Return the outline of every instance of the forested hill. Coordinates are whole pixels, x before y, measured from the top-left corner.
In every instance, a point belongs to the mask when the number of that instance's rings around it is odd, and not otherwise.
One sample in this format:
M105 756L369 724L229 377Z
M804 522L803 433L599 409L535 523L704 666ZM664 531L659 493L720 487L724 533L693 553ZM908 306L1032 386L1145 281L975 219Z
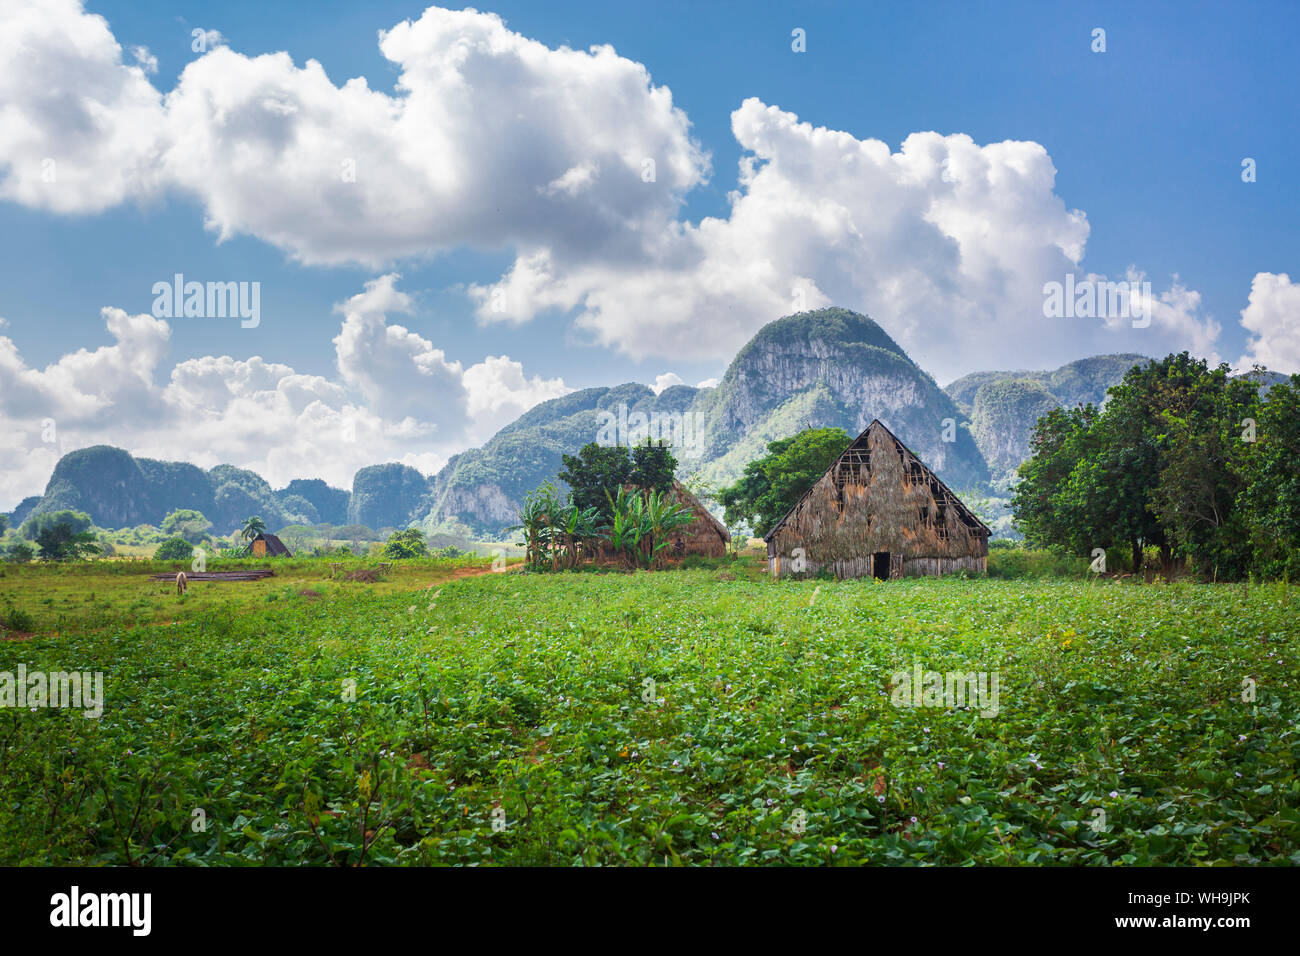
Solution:
M878 417L955 490L988 489L990 481L1004 483L1026 454L1036 416L1058 405L1104 401L1106 390L1147 357L1133 354L1096 356L1049 371L978 372L958 379L942 390L873 319L847 310L832 308L791 315L767 324L741 349L715 388L674 386L657 393L639 383L584 389L537 405L479 447L458 454L434 477L393 462L358 470L351 489L332 488L320 479L298 479L277 490L255 472L225 464L205 471L192 464L137 458L121 449L98 445L72 452L59 461L42 497L25 500L13 516L15 525L33 513L68 508L87 512L100 528L158 524L172 509L193 507L211 520L217 533L231 532L246 516L259 513L271 528L297 523L364 524L375 529L419 524L429 531L454 523L495 535L514 523L523 494L556 475L564 453L576 453L585 442L633 439L648 434L673 440L682 476L697 475L715 484L734 481L748 461L764 454L767 443L809 427L839 427L855 435Z

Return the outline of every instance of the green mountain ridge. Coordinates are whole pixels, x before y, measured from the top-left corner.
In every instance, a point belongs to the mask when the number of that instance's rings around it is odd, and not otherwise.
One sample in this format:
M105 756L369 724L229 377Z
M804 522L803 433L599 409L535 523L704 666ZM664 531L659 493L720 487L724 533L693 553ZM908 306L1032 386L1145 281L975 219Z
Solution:
M787 316L767 324L739 351L715 388L672 386L657 394L640 382L582 389L534 406L478 447L457 454L433 477L393 462L359 469L349 492L316 479L297 478L278 491L253 471L222 464L206 471L192 464L133 457L125 450L101 445L70 452L57 463L43 496L25 499L14 512L14 525L33 514L68 508L87 512L101 528L157 524L173 509L192 508L206 514L220 534L230 532L247 515L260 514L272 529L291 523L365 524L373 528L419 526L430 532L452 525L495 536L514 523L522 496L560 471L562 455L607 437L611 420L634 426L638 418L674 426L680 475L718 484L734 481L748 461L765 453L767 443L809 427L839 427L855 436L877 417L954 489L986 492L1009 476L1026 454L1035 417L1056 404L1104 400L1106 390L1145 355L1109 355L1082 359L1052 371L974 372L941 389L873 319L844 309L830 308Z
M766 325L741 349L715 388L672 387L656 396L647 386L629 383L608 389L588 389L539 404L480 448L459 454L435 477L430 511L422 523L429 530L454 519L480 531L494 531L512 523L522 495L557 473L562 456L599 437L601 411L670 415L691 416L690 446L678 449L679 473L719 484L737 479L747 461L766 452L766 443L809 427L836 426L856 435L878 417L955 487L987 483L989 471L970 433L968 417L877 323L865 316L834 307L785 317Z
M1032 433L1038 417L1056 407L1090 403L1099 406L1104 403L1107 389L1120 381L1131 367L1150 361L1149 357L1134 353L1119 353L1079 359L1054 370L985 371L968 374L950 383L944 390L971 419L973 436L990 470L994 486L1004 488L1013 480L1017 466L1029 455Z

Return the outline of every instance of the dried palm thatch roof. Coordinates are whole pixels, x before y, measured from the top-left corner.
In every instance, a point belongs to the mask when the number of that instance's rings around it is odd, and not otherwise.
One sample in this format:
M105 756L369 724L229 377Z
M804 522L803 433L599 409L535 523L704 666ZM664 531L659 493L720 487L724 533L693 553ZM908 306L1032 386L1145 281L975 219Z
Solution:
M971 509L878 419L874 419L865 430L854 439L817 480L812 482L796 502L764 536L764 540L770 542L815 491L822 482L829 479L839 487L859 473L862 465L867 463L869 437L873 430L888 437L897 448L908 477L914 483L928 485L935 499L952 508L957 517L976 535L990 536L991 531Z
M725 542L730 540L730 535L727 529L691 491L679 481L674 479L672 490L673 495L680 504L691 509L696 516L696 520L687 526L687 530L697 532L708 529L717 535Z

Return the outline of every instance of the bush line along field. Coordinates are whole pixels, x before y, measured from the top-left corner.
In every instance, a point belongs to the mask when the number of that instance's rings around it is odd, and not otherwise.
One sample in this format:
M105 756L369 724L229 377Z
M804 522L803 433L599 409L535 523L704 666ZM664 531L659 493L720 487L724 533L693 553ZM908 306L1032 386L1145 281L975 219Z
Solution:
M752 562L651 574L486 574L401 593L339 588L319 598L197 608L165 626L78 628L0 644L0 669L103 670L106 707L98 720L74 710L0 711L0 863L249 864L1119 864L1300 863L1295 588L1052 580L767 581ZM919 663L925 670L998 672L999 713L984 719L972 709L894 706L890 677ZM1254 701L1242 701L1245 678L1255 681Z

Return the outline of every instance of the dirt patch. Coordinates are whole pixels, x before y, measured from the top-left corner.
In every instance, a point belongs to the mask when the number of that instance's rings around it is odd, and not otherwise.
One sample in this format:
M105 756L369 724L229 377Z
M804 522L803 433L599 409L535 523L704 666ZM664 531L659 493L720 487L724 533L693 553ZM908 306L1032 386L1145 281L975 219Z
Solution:
M453 570L452 579L456 579L473 576L479 576L487 573L491 573L491 567L464 567Z
M298 596L312 599L316 599L322 596L320 592L310 589L303 589L298 591Z
M0 640L17 642L29 640L36 636L34 632L11 631L0 631Z

